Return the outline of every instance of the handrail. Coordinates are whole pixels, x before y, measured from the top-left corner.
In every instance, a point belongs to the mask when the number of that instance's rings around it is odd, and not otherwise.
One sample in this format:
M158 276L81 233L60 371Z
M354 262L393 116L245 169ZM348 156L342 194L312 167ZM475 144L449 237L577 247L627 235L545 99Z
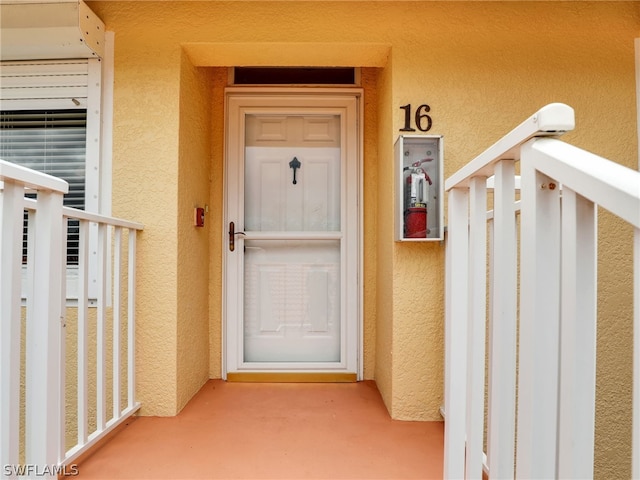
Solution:
M64 217L88 221L88 222L109 224L111 226L135 230L144 230L144 225L138 222L134 222L113 217L94 213L71 207L63 207L62 211ZM35 199L25 198L24 203L25 209L30 210L35 210L37 202Z
M598 260L597 207L601 207L634 227L634 392L632 464L634 478L640 477L640 258L640 172L553 138L573 128L573 110L564 104L551 104L541 109L446 180L449 210L446 256L445 387L445 478L480 478L483 467L489 478L589 478L593 476L594 454ZM489 379L485 379L485 359L489 359ZM489 207L486 193L493 190L493 199ZM520 161L520 177L516 176L515 162ZM485 380L489 398L485 413ZM485 331L489 331L490 339L485 350ZM486 434L487 456L483 453Z
M542 108L490 147L451 176L445 182L445 191L455 187L468 186L469 179L475 176L484 176L489 177L493 175L492 166L501 159L519 160L519 147L533 137L548 136L559 136L574 129L575 125L574 110L566 104L558 103L553 103Z
M640 229L640 172L593 154L561 141L550 139L541 139L524 147L537 153L535 165L536 169L561 183L561 184L618 216L635 227Z
M111 226L140 231L144 229L144 225L140 223L121 219L104 215L88 212L76 208L68 207L63 207L63 215L68 218L72 218L97 223L103 223L108 224Z
M64 180L0 160L0 357L0 464L11 469L10 478L14 478L22 463L48 470L41 476L52 480L63 468L85 453L117 426L139 410L141 404L135 400L135 339L136 233L144 228L142 224L63 206L63 194L69 190ZM67 240L67 224L70 219L77 220L74 224L78 237L77 267L65 268L64 247ZM77 439L72 440L65 421L71 392L75 392L76 407L70 416L75 419ZM76 349L75 376L66 379L66 343ZM76 315L68 315L70 306L65 304L65 291L72 282L77 289ZM96 313L89 314L89 299L96 300ZM21 393L20 371L25 371L24 397ZM23 234L26 230L26 257L23 256ZM20 417L25 419L24 434L20 430ZM25 339L26 353L21 352L21 338ZM95 396L90 394L89 384L95 384ZM95 343L89 337L89 330L95 331ZM96 293L89 294L89 286L95 284ZM75 328L67 329L67 322L75 322ZM36 193L36 198L24 198L29 193ZM22 327L21 317L26 317L26 327ZM89 354L92 342L96 352ZM67 450L66 440L73 446ZM24 444L24 455L19 449Z
M67 194L69 186L67 182L59 178L30 169L23 166L0 159L0 181L7 179L23 185L27 188L57 192Z

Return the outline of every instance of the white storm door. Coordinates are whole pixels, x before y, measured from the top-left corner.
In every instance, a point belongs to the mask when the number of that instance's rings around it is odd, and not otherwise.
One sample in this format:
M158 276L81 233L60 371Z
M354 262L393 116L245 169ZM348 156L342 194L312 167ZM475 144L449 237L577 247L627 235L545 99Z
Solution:
M229 230L226 252L226 371L340 371L356 373L359 347L358 262L358 195L357 100L352 96L325 102L297 96L268 98L269 107L264 106L265 98L230 96L228 100L227 216Z

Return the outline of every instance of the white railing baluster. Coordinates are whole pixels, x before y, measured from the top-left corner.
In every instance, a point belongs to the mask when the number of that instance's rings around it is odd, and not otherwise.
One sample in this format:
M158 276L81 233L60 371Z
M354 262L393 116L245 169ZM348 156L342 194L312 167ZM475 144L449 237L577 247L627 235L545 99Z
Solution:
M36 211L31 209L26 211L26 247L25 284L25 304L26 308L25 323L25 336L28 335L27 327L29 320L29 316L34 314L34 303L36 299L34 280L35 274L34 270L35 246L36 240L35 227ZM26 347L25 349L25 357L26 355Z
M492 323L494 307L493 305L494 295L493 291L495 286L494 251L494 223L493 212L487 216L487 247L488 251L487 272L487 295L488 305L487 309L488 319L487 343L488 352L485 353L486 358L484 360L487 370L487 395L486 416L487 414L485 429L487 450L484 455L483 473L488 477L489 471L489 452L491 449L491 402L491 387L492 355L491 351L492 347Z
M59 395L58 430L59 438L57 444L57 462L61 461L65 458L66 446L66 387L67 383L66 372L66 361L67 313L66 309L67 281L67 274L66 270L67 260L68 231L69 225L68 218L62 216L62 229L60 239L60 269L59 273L60 291L60 296L59 300L61 328L60 337L60 348L58 358L58 364L57 368L60 378L58 391Z
M448 335L445 354L449 369L447 403L445 407L446 420L445 425L445 440L444 451L445 457L444 472L445 478L464 479L465 450L466 385L467 353L468 279L468 189L453 189L449 192L448 209L449 226L447 248L451 249L450 264L450 271L447 277L447 287L454 291L462 292L459 298L451 302Z
M128 259L128 302L127 325L128 330L127 347L127 366L128 370L127 374L128 390L127 396L128 400L127 404L129 409L134 409L136 404L135 395L135 303L136 281L136 238L135 231L129 230L129 236Z
M20 300L20 282L15 280L20 278L22 250L23 207L24 187L6 179L0 194L0 231L2 235L0 239L0 308L0 378L0 446L0 465L17 465L19 457L19 441L20 401L20 351L21 323ZM13 474L8 478L16 478Z
M513 457L515 448L516 396L517 290L517 244L516 219L514 206L515 194L515 169L513 160L502 160L496 164L494 184L493 243L492 259L493 275L491 294L492 298L492 306L490 326L489 385L489 406L487 435L488 465L492 477L502 479L514 478L514 464Z
M54 465L58 463L58 444L60 440L60 390L62 382L60 367L60 346L62 334L60 292L61 287L60 283L62 264L61 252L62 224L62 193L43 190L38 192L38 210L35 217L34 234L38 240L47 238L49 242L35 241L33 291L36 296L32 310L27 316L26 374L26 413L25 417L26 445L26 463L33 465Z
M595 205L566 187L562 190L562 288L560 355L558 458L558 478L571 479L593 478L595 412L596 320L597 270L596 243L597 234Z
M486 177L472 177L470 182L469 203L469 319L467 335L468 354L467 363L467 427L466 476L473 479L482 479L483 467L485 369L486 296L487 228L486 222L487 198Z
M78 287L77 364L77 440L79 444L86 444L88 437L88 316L89 266L89 222L82 220L79 223L78 270Z
M120 384L121 358L120 338L121 324L121 267L122 245L122 229L116 226L114 234L114 276L113 303L113 363L112 367L113 375L112 399L113 403L113 411L112 418L119 418L121 413Z
M519 363L516 478L554 478L556 474L558 364L560 295L560 217L559 184L535 170L528 143L522 148L521 167L521 277L520 300Z
M96 413L96 428L98 432L104 430L106 423L106 311L106 282L105 273L107 269L106 265L108 241L107 240L107 225L103 224L98 224L98 270L99 274L97 279L98 285L97 293L96 344L97 367L96 392L97 400Z
M444 329L445 357L448 347L449 349L449 340L451 336L450 328L451 330L451 306L453 294L451 290L448 286L450 285L451 266L451 248L449 248L448 228L445 228L444 232L445 244L448 248L445 248L445 289L444 308L445 322ZM450 384L451 365L445 359L444 366L444 395L443 404L440 409L440 413L444 420L446 418L446 413L445 409L448 404Z

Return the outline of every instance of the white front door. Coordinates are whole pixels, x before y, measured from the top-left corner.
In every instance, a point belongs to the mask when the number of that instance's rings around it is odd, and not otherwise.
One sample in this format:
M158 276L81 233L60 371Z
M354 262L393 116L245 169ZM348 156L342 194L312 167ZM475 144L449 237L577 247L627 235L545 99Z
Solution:
M359 163L358 112L359 92L325 91L320 94L268 92L255 93L245 89L227 91L226 209L225 316L225 372L340 372L358 374L359 342Z

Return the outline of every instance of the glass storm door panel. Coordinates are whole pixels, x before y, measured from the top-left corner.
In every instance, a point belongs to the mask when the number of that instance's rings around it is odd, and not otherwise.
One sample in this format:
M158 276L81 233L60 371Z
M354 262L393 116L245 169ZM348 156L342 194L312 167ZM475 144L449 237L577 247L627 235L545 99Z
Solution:
M357 371L358 327L357 302L349 301L350 289L357 285L357 218L350 217L357 209L357 194L348 193L347 178L357 179L348 164L357 163L356 158L349 159L345 145L350 117L343 108L335 109L273 106L273 108L241 109L229 118L229 134L237 125L237 164L228 156L227 191L227 218L237 226L233 236L234 249L227 252L226 282L233 285L228 287L226 317L227 336L226 371Z
M337 115L246 115L244 177L244 229L246 234L269 232L270 240L244 240L244 362L338 362L340 358L340 240L314 240L314 232L338 232L340 227L340 119ZM309 238L292 239L290 234L295 232L309 234Z

